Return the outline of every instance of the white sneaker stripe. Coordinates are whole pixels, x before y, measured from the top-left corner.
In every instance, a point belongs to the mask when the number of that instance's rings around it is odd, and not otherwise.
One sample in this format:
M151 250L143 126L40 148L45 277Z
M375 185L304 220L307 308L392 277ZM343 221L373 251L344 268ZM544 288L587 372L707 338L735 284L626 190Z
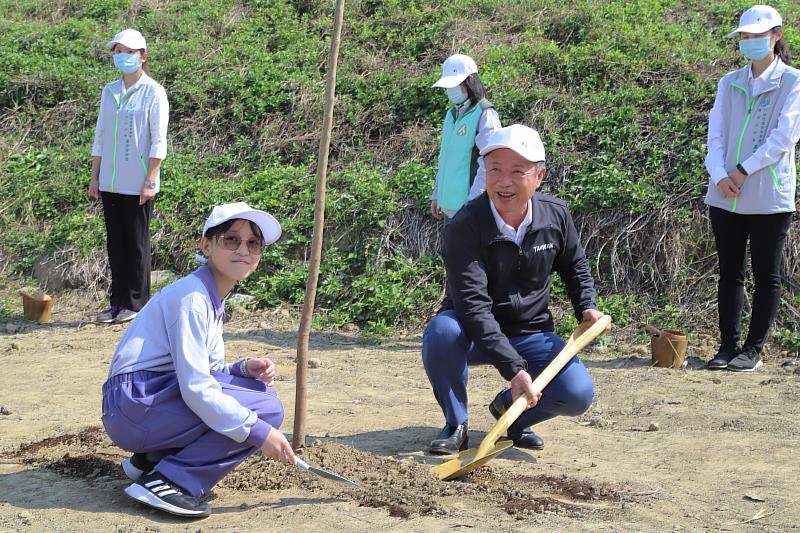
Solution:
M163 485L161 486L155 487L151 489L153 492L158 494L162 492L171 488L169 485Z
M174 490L171 489L164 492L159 493L158 496L161 497L167 496L171 494L178 494L178 492Z
M156 485L164 484L164 482L163 481L159 479L160 480L155 480L145 484L145 487L150 488Z

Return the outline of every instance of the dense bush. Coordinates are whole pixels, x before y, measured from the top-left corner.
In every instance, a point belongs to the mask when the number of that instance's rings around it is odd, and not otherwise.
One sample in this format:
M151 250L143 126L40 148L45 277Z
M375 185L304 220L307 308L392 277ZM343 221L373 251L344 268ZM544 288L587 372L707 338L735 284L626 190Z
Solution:
M354 321L377 333L424 320L435 308L442 291L443 276L438 252L438 229L425 213L435 170L439 127L447 104L442 91L430 89L443 59L457 50L473 55L503 123L523 122L541 129L551 168L544 188L569 200L587 242L607 307L626 323L637 321L629 309L654 301L648 312L670 313L664 298L682 289L673 309L691 309L712 296L707 233L694 231L702 225L698 201L704 185L705 124L719 75L743 63L731 41L724 37L750 2L679 0L558 1L482 0L349 0L339 68L327 211L327 230L318 299L322 319L334 326ZM171 103L170 150L162 172L163 191L157 202L153 230L156 267L186 271L192 267L193 244L204 216L215 203L242 199L276 214L285 227L284 239L267 251L261 273L243 287L265 305L302 302L312 223L314 176L332 2L319 0L90 0L0 0L0 185L9 193L0 204L4 248L19 271L28 272L37 256L72 248L76 264L104 247L104 230L98 207L86 197L91 142L101 86L116 76L103 43L122 27L137 27L149 40L152 76L166 87ZM656 239L678 227L680 254L688 268L672 265L656 245L623 230L630 225ZM794 2L777 2L787 22L787 41L800 53L800 7ZM699 316L678 313L688 322Z

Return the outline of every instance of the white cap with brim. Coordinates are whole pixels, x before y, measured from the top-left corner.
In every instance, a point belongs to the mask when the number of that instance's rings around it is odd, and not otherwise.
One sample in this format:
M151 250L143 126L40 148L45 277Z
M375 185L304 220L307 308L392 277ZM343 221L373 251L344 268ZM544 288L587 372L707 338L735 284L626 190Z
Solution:
M254 209L244 202L237 202L215 206L205 223L202 235L205 236L208 230L233 219L243 219L254 222L260 229L263 237L264 244L271 244L277 241L280 237L282 232L281 227L277 220L271 215L264 211Z
M145 39L139 31L128 28L115 35L113 39L106 44L109 49L113 49L116 44L121 44L133 50L139 50L146 49L146 43Z
M512 150L522 157L531 162L545 162L545 150L539 134L536 130L520 124L514 124L509 126L495 130L488 139L487 144L480 152L480 155L484 156L494 150L501 148L507 148Z
M764 33L776 27L783 25L781 16L778 11L771 7L766 5L755 5L743 13L740 19L739 26L737 29L727 35L728 38L733 37L740 33L746 33L759 34Z
M473 59L468 56L461 54L456 54L447 58L442 65L442 76L431 87L452 88L459 86L470 74L477 74L478 70L477 66Z

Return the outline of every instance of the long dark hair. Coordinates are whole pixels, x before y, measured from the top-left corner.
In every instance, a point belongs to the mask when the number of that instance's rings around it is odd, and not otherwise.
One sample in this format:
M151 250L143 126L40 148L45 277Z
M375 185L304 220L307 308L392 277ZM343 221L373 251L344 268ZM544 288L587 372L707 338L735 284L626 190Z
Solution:
M784 38L781 38L775 43L774 48L774 53L779 56L783 63L787 65L792 65L791 53L789 47ZM772 29L772 34L776 33L782 28L779 26Z
M466 89L468 97L470 101L470 107L474 106L481 100L487 97L487 93L480 80L477 73L473 73L466 78L463 83Z

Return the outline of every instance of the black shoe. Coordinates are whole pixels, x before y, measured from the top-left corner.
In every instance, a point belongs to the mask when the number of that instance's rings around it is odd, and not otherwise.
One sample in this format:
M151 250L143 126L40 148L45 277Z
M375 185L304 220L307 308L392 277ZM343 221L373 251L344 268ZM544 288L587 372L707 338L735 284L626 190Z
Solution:
M707 368L710 370L722 370L728 368L730 361L737 357L740 352L738 348L731 348L721 347L713 358L707 364Z
M185 493L183 489L172 482L157 471L153 471L141 476L139 480L125 489L125 493L130 497L148 506L181 516L190 517L206 517L212 512L209 506L198 498Z
M507 438L511 440L516 447L528 449L542 450L544 447L544 443L543 439L534 433L532 429L528 428L524 428L520 430L509 428L507 434ZM497 420L505 413L506 407L503 401L502 396L503 392L500 392L489 405L489 410L493 417Z
M462 423L457 426L453 426L446 424L436 439L431 442L429 449L430 454L442 455L454 454L466 448L468 444L468 432L466 423Z
M745 346L737 356L728 363L727 368L729 370L737 372L751 372L761 367L763 364L757 349L750 346Z

